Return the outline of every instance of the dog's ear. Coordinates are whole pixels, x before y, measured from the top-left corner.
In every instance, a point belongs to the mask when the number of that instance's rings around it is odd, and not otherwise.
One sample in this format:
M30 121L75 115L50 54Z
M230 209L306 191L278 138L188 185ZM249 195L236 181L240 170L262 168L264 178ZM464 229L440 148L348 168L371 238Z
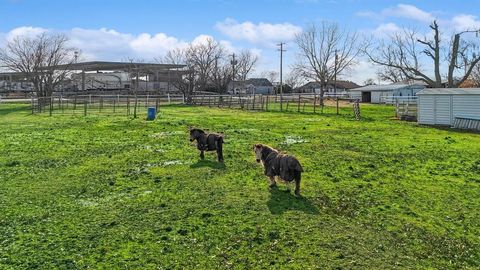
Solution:
M254 149L260 149L264 146L261 144L255 144L254 147Z

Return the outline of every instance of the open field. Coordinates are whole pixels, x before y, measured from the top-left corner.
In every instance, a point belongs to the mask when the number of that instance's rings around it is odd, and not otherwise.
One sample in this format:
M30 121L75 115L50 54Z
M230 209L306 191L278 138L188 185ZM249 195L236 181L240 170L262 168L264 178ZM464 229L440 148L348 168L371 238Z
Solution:
M202 269L247 268L332 269L388 269L403 268L434 269L461 268L479 269L480 263L480 135L432 128L389 119L395 114L392 106L362 106L363 121L354 121L350 108L342 108L340 117L333 114L334 108L327 108L326 114L265 112L255 112L201 107L167 106L161 108L160 118L153 122L119 116L30 115L28 106L1 104L0 112L0 269L134 269ZM287 194L284 186L269 191L261 166L255 163L252 148L253 143L267 143L297 156L304 166L302 198ZM188 140L188 125L226 132L225 166L215 163L215 154L209 154L206 161L200 162L195 148Z

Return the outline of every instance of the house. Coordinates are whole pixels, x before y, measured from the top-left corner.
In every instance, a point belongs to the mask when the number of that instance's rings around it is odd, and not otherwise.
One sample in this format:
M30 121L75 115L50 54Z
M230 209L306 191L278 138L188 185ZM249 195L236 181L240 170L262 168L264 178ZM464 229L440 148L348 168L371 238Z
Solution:
M272 83L268 79L264 78L252 78L245 81L237 81L231 82L228 86L228 93L233 94L274 94L274 87Z
M369 103L385 103L385 100L392 97L413 97L420 91L426 88L426 85L422 83L408 83L402 82L400 83L395 83L387 85L370 85L362 87L356 88L350 90L350 98L354 99L358 99L362 102Z
M324 94L327 95L331 95L335 94L335 92L338 94L346 94L352 89L360 87L360 86L353 82L349 81L341 80L337 80L336 84L333 82L329 82L325 88L325 90ZM321 89L321 83L317 82L308 82L308 83L296 89L296 92L305 93L314 93L319 94Z
M418 99L418 123L429 125L439 125L452 126L476 129L480 130L480 88L471 88L467 89L457 88L433 88L423 90L417 93Z

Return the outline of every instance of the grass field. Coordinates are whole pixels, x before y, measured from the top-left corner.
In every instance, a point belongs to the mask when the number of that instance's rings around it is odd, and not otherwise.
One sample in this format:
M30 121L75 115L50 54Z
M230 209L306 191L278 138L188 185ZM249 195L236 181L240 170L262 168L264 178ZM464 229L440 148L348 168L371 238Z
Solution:
M351 109L343 108L339 117L330 108L324 115L271 112L248 112L236 110L178 106L162 107L159 119L153 122L119 116L65 116L29 115L28 107L1 104L0 113L0 269L223 269L227 268L240 269L396 269L480 269L480 135L448 130L443 130L392 120L393 108L382 106L362 106L363 120L358 122L353 119ZM283 185L277 190L269 190L261 166L255 163L252 148L253 143L265 143L293 154L302 162L304 169L301 199L287 193ZM200 162L195 148L188 140L187 129L190 125L226 133L225 166L215 163L215 154L209 154L206 161Z

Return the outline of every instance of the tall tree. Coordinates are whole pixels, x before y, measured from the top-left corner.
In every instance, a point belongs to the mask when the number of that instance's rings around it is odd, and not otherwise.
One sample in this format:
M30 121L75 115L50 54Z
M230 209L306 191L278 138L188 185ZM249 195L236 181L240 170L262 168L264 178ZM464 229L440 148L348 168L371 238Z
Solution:
M378 46L367 46L365 53L373 63L385 68L395 74L401 74L405 79L422 81L431 87L443 87L442 79L446 79L447 83L447 87L457 87L465 81L470 75L474 68L480 60L480 57L474 48L474 44L470 42L461 41L461 35L470 31L466 31L455 34L452 38L450 44L443 42L438 24L435 20L429 27L433 33L431 39L425 35L422 38L415 30L409 29L404 29L403 31L392 36L389 41L381 41ZM428 61L432 64L425 65ZM446 74L442 76L444 69Z
M248 79L249 74L254 71L256 64L258 61L258 56L252 53L252 51L248 50L242 50L240 54L238 59L238 63L236 66L236 71L237 75L236 80L244 81Z
M356 63L355 61L361 51L359 46L359 35L354 32L349 32L340 28L338 24L331 22L323 22L319 25L313 24L304 31L296 36L296 43L300 49L300 53L295 69L306 78L320 83L321 87L320 94L320 103L323 107L323 102L324 92L327 86L327 83L333 80Z
M74 48L68 46L68 39L65 35L59 34L50 34L44 33L33 37L19 36L8 42L4 48L0 50L0 65L12 71L21 73L25 78L33 84L35 93L39 97L50 97L56 88L66 79L69 74L69 65L73 64L77 56Z
M191 98L198 84L198 75L196 67L195 69L195 64L189 56L188 52L188 48L177 48L168 52L165 57L159 59L160 62L179 65L187 65L184 69L180 71L180 75L172 80L172 85L180 91L185 97L187 103L191 103Z

